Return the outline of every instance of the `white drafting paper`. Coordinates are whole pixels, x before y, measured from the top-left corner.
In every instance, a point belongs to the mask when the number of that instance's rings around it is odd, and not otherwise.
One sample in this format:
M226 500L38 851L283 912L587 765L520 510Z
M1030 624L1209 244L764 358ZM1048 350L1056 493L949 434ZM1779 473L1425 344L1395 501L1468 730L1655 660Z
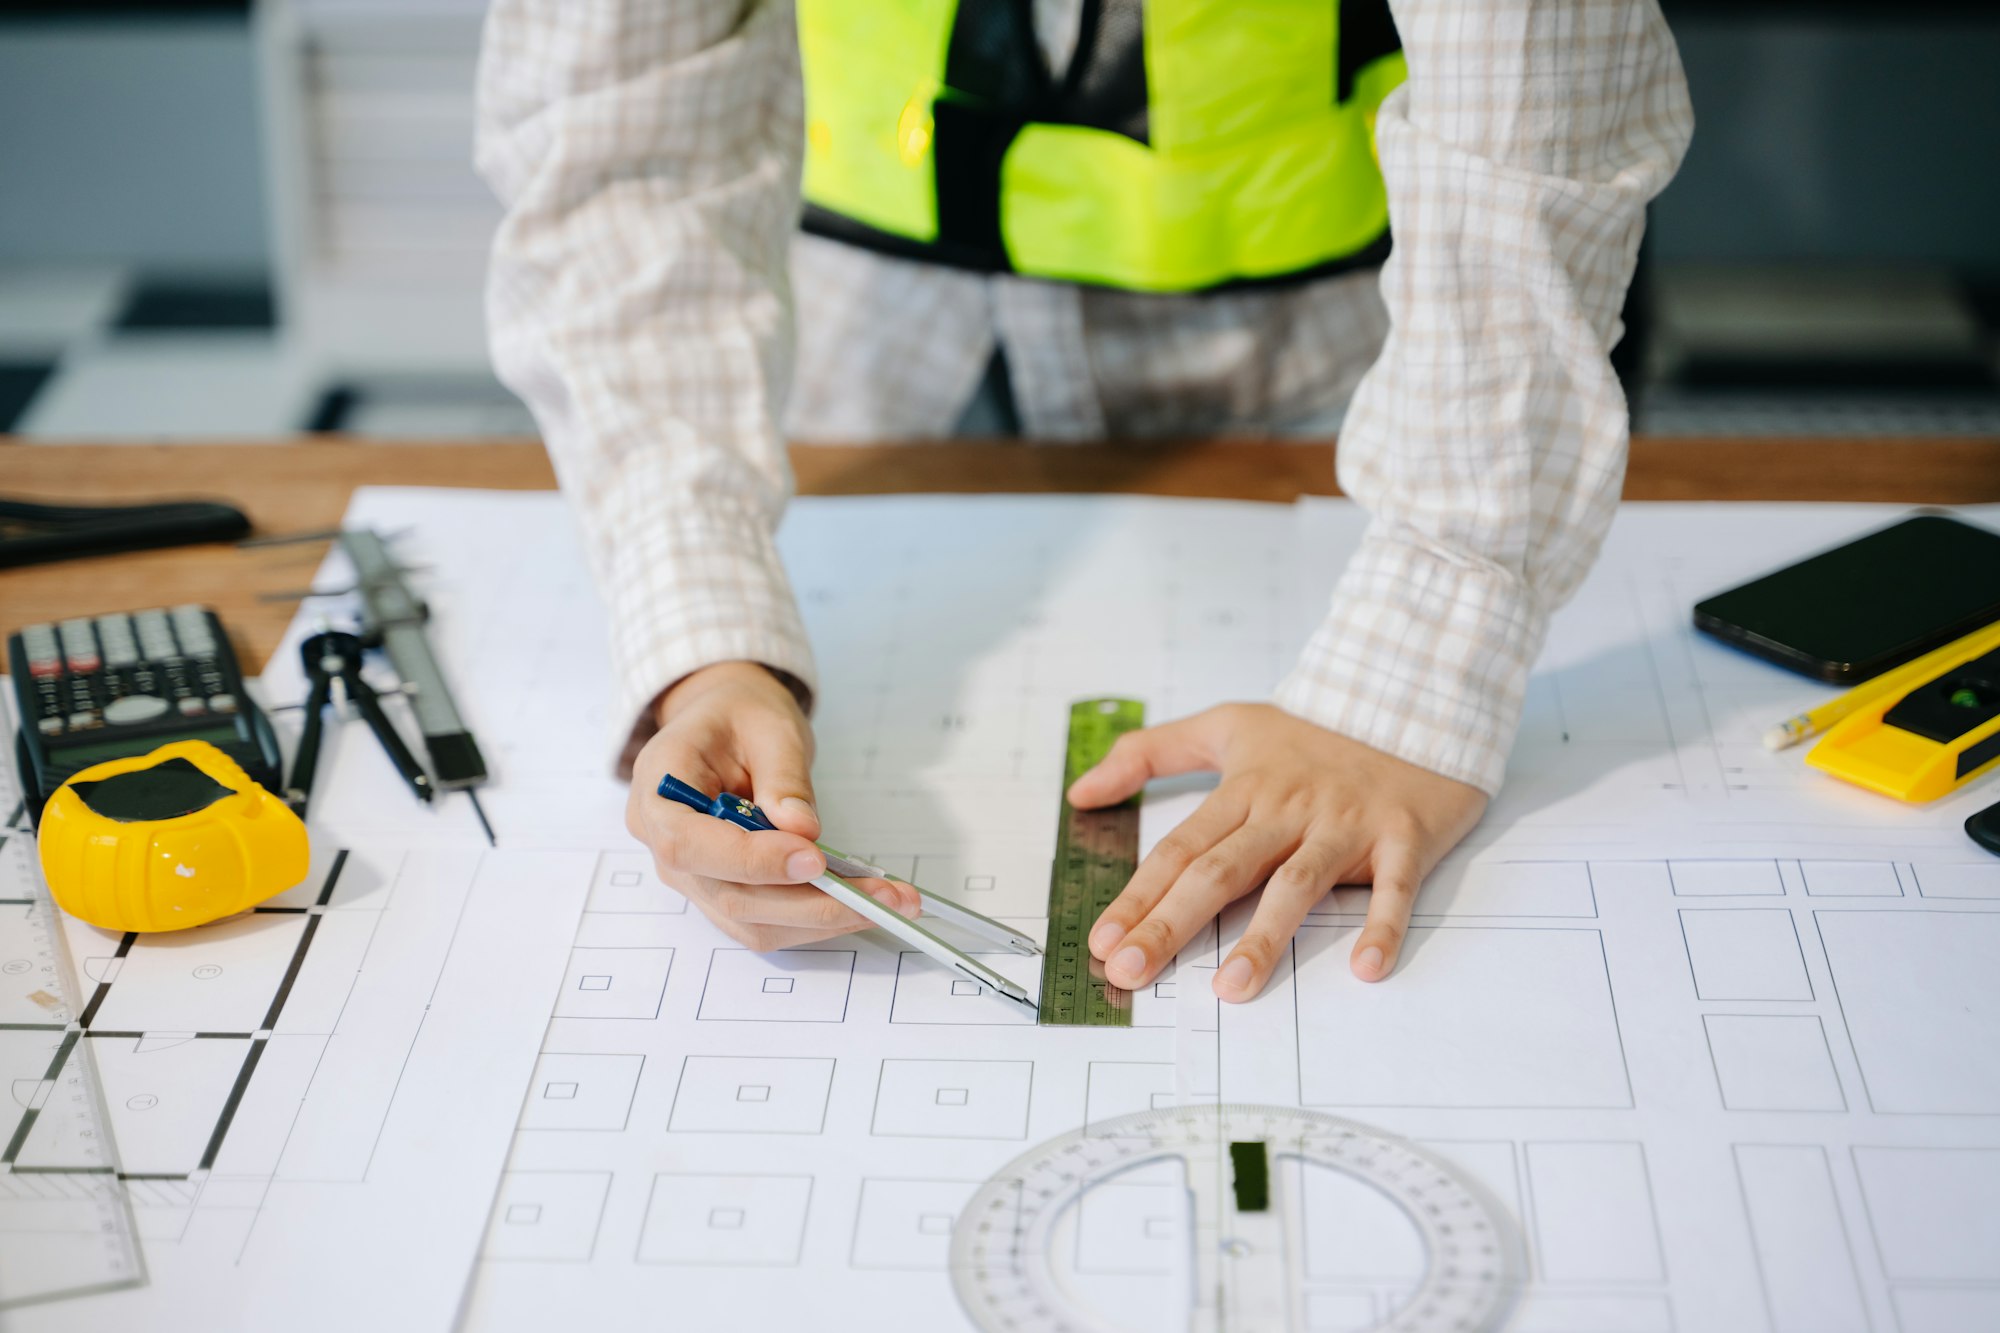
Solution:
M1893 515L1893 510L1628 506L1590 583L1555 626L1507 791L1477 836L1433 877L1403 974L1366 994L1342 982L1358 895L1322 903L1271 998L1223 1013L1204 1001L1212 942L1141 999L1141 1027L1116 1033L1039 1031L872 933L762 958L736 948L652 876L621 830L624 791L605 771L626 719L609 716L601 623L568 517L555 497L374 490L356 496L354 520L413 530L405 545L436 605L439 652L497 776L486 800L506 849L546 848L589 893L501 1177L464 1321L474 1330L665 1319L690 1328L758 1328L783 1320L957 1327L941 1257L957 1203L1003 1160L1086 1119L1216 1094L1324 1106L1424 1139L1479 1178L1525 1224L1535 1267L1521 1326L1530 1329L1974 1329L1994 1322L1994 1118L1988 925L2000 922L2000 883L1954 827L1976 795L1902 811L1755 748L1760 731L1821 691L1687 633L1690 601ZM1156 719L1267 692L1308 632L1360 520L1353 509L1061 497L799 501L780 536L821 662L819 797L830 839L985 911L1029 926L1044 903L1066 705L1089 693L1141 696ZM1376 1204L1312 1179L1307 1309L1316 1328L1356 1327L1384 1313L1416 1263ZM336 734L328 770L377 776L328 788L314 818L369 855L463 856L473 824L459 800L417 810L363 731ZM1170 1182L1145 1180L1089 1218L1074 1263L1084 1283L1144 1327L1161 1326L1174 1284ZM1199 797L1197 789L1148 804L1149 840ZM295 662L281 656L266 677L272 699L301 697Z
M1885 509L1627 506L1586 589L1558 619L1536 678L1508 789L1469 846L1449 859L1423 893L1397 975L1376 987L1354 981L1347 963L1367 905L1366 890L1342 889L1315 909L1265 995L1243 1007L1217 1004L1208 980L1249 919L1247 902L1180 958L1179 1093L1188 1100L1275 1102L1350 1116L1418 1139L1486 1185L1521 1223L1532 1268L1515 1328L1633 1333L1735 1329L1806 1333L1987 1330L2000 1318L2000 1066L2000 865L1964 839L1956 825L1997 795L1990 784L1927 807L1908 807L1853 791L1757 744L1761 730L1823 692L1692 634L1687 609L1697 597L1886 521ZM1362 1327L1396 1307L1423 1262L1393 1210L1329 1181L1305 1181L1308 1302L1329 1329ZM1352 511L1315 503L1301 513L1306 545L1330 550L1354 535Z
M411 849L383 845L319 851L307 882L252 912L189 932L132 939L67 920L68 948L92 990L85 1021L149 1274L146 1286L19 1311L6 1328L114 1329L183 1323L222 1328L438 1328L451 1322L478 1241L512 1117L567 951L549 940L573 929L592 860L586 852ZM38 1161L42 1148L31 1135L22 1160Z
M1002 1159L1085 1118L1167 1103L1179 1092L1321 1105L1419 1137L1479 1179L1524 1224L1534 1265L1523 1329L1976 1329L1992 1322L1989 1068L1972 1059L1993 1012L1981 969L1956 963L1933 984L1923 958L1963 933L1941 913L1985 914L2000 897L1990 866L1954 830L1972 796L1913 811L1886 806L1756 747L1762 728L1823 692L1687 632L1692 600L1893 516L1888 509L1628 506L1596 574L1554 627L1507 792L1480 833L1432 878L1405 973L1356 999L1340 981L1360 901L1352 892L1324 903L1300 938L1311 1003L1286 1025L1285 978L1260 1005L1216 1015L1197 951L1143 1003L1146 1026L1132 1033L1049 1033L1023 1027L992 997L956 994L871 935L761 960L737 950L649 877L644 854L609 839L491 1221L467 1321L476 1330L670 1312L692 1326L752 1328L785 1319L956 1322L939 1265L955 1202ZM1287 537L1268 508L1129 500L801 501L781 536L822 660L820 797L830 835L994 914L1032 919L1043 902L1063 708L1086 693L1138 694L1162 717L1268 689L1310 627L1360 517L1343 504L1301 505ZM419 524L419 557L477 617L441 627L448 666L480 636L505 646L505 678L600 679L586 603L507 598L497 585L576 586L561 513L547 497L450 497L365 494L356 511L383 526ZM513 708L495 797L506 838L554 839L563 820L608 829L623 796L576 744L583 718L470 671L468 712ZM1387 1312L1417 1262L1375 1202L1319 1179L1301 1182L1317 1219L1303 1277L1314 1327L1359 1327ZM1146 1181L1084 1229L1083 1277L1129 1303L1173 1289L1169 1182ZM1875 966L1853 938L1895 912L1893 966ZM1171 1086L1158 1003L1178 993L1177 1087ZM1199 799L1198 789L1148 805L1148 840ZM1943 1199L1942 1230L1911 1198ZM1137 1327L1161 1311L1128 1303ZM590 717L608 739L623 719Z
M407 808L417 804L393 776L359 722L333 726L318 785L329 806L394 811L394 818L311 819L314 853L307 880L248 912L192 931L128 937L63 918L68 951L85 989L84 1045L104 1089L112 1136L144 1257L146 1284L0 1315L6 1330L168 1327L430 1330L449 1326L461 1305L514 1122L589 885L597 843L580 834L563 847L489 849L471 821L415 820L395 804L369 805L378 787ZM71 1126L35 1079L9 1080L15 1096L48 1101L11 1164L48 1170L79 1156ZM28 834L9 830L0 854L32 848Z
M1685 859L1487 861L1464 870L1455 899L1420 904L1398 973L1380 986L1355 981L1347 966L1367 894L1344 888L1309 919L1268 991L1247 1006L1218 1005L1207 986L1220 955L1212 939L1182 955L1179 1064L1182 1097L1296 1105L1359 1119L1416 1138L1483 1181L1521 1223L1534 1269L1517 1327L1627 1330L1989 1329L2000 1284L2000 993L1991 962L2000 950L2000 866L1917 861L1814 861L1797 854L1710 861L1691 843ZM1422 1265L1411 1234L1381 1208L1345 1217L1308 1189L1307 1222L1329 1238L1311 1251L1313 1293L1380 1312L1390 1309ZM1939 900L1923 886L1977 869L1988 897ZM1248 910L1240 903L1220 928L1224 949L1240 935Z
M779 1321L903 1318L925 1328L958 1322L943 1264L952 1218L976 1184L1026 1147L1092 1119L1171 1104L1174 980L1166 976L1140 996L1133 1030L1054 1031L875 932L761 958L735 945L656 879L643 849L608 840L591 877L590 898L494 1209L466 1323L471 1329L543 1328L550 1322L628 1324L654 1310L699 1329L766 1328ZM1276 506L1062 499L1038 501L823 501L798 505L781 537L822 662L817 791L829 841L1035 933L1047 896L1068 704L1081 695L1131 693L1162 715L1264 692L1294 652L1290 511ZM489 810L508 845L618 827L625 797L604 764L622 723L602 716L601 626L574 606L508 595L524 582L563 587L576 559L568 518L552 498L369 491L356 499L355 517L385 528L415 526L410 553L444 595L436 636L447 665L505 651L494 672L455 671L475 732L502 736ZM1148 1215L1093 1231L1082 1277L1106 1299L1143 1311L1163 1293L1150 1274L1163 1243ZM328 808L341 819L426 821L387 802ZM985 961L1035 990L1035 960L988 954ZM533 670L565 685L536 692L520 684ZM483 721L513 708L511 727Z
M762 956L736 946L678 899L655 888L643 912L588 912L528 1095L488 1233L466 1326L478 1330L544 1329L552 1322L629 1327L647 1310L669 1314L677 1328L770 1329L811 1317L845 1327L878 1320L928 1328L961 1327L944 1268L952 1220L975 1186L1022 1150L1088 1120L1169 1103L1174 1092L1172 981L1141 994L1133 1030L1038 1029L1024 1010L871 933ZM1106 1300L1144 1300L1147 1283L1112 1267L1091 1274ZM607 887L647 866L643 853L611 853L600 861L597 883ZM989 953L982 960L1033 989L1036 960Z
M964 856L974 843L982 867L968 902L986 913L1038 917L1044 906L1068 703L1080 697L1115 693L1143 699L1159 719L1225 699L1262 697L1297 652L1291 510L1273 505L1083 497L813 499L796 503L779 539L820 663L815 779L828 841L856 854ZM349 521L407 533L397 552L422 570L434 645L496 780L480 796L504 845L624 846L624 789L609 772L632 719L612 717L604 625L569 512L555 495L384 488L358 491ZM431 810L411 802L365 729L350 725L330 734L328 765L378 776L313 799L316 820L418 840L455 837L472 821L462 799L446 796ZM295 642L313 626L303 616L264 674L265 694L278 701L304 698ZM316 614L351 625L352 610L338 599L315 603ZM323 582L341 584L337 555ZM970 875L946 865L926 877Z
M1671 827L1700 826L1708 837L1810 841L1821 849L1852 837L1858 851L1943 841L1965 855L1978 854L1956 834L1966 817L1995 798L1979 784L1923 807L1886 800L1825 776L1802 763L1809 745L1772 755L1760 743L1765 728L1840 692L1713 641L1692 629L1692 605L1704 598L1893 521L1907 512L1896 506L1832 505L1626 504L1617 515L1599 561L1574 599L1557 614L1529 684L1523 721L1504 788L1471 844L1653 845ZM1297 509L1302 566L1317 577L1301 579L1299 618L1316 622L1325 604L1325 576L1359 540L1363 516L1347 502L1307 499ZM2000 506L1964 510L1969 519L2000 526Z

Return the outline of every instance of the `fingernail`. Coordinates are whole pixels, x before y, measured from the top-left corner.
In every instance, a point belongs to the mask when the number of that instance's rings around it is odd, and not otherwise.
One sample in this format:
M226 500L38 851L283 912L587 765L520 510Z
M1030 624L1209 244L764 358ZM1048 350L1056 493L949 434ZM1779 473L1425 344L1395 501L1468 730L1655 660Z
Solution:
M1120 923L1108 920L1099 922L1093 929L1087 941L1092 954L1100 958L1106 957L1127 933L1127 929Z
M786 862L786 873L796 882L803 883L816 877L823 871L823 863L816 853L805 851L799 851L792 854Z
M908 917L915 917L921 914L922 906L920 895L913 889L903 888L902 893L902 902L898 909L902 914Z
M1361 971L1371 977L1379 977L1384 969L1384 953L1378 946L1369 946L1360 953L1356 959L1356 964Z
M1245 991L1251 985L1253 969L1248 958L1237 956L1226 962L1216 975L1215 982L1218 987L1234 992Z
M1143 951L1136 946L1123 949L1107 962L1107 972L1114 971L1135 978L1143 975L1148 961Z
M816 813L810 803L802 798L794 796L789 796L779 800L779 808L785 810L810 817L816 818Z

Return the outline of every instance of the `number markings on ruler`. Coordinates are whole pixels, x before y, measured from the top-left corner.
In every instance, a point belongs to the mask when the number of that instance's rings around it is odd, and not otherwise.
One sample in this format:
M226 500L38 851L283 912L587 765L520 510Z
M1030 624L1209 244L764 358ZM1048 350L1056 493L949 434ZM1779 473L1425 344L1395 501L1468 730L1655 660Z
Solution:
M1075 810L1064 797L1061 806L1056 853L1052 869L1039 1021L1043 1025L1086 1026L1131 1026L1131 993L1108 983L1088 950L1087 935L1100 914L1128 883L1137 865L1139 811L1137 797L1101 810ZM1144 726L1144 705L1132 700L1096 699L1077 702L1071 709L1065 755L1064 791L1107 753L1118 737Z

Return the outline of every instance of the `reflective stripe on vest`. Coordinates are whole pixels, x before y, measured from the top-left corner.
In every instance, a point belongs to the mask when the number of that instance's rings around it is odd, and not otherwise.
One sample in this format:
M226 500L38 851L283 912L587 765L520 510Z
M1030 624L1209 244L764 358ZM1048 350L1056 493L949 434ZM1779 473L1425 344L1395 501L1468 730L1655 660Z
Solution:
M1083 112L1076 69L1058 87L1040 69L1024 0L796 0L806 89L805 195L810 215L848 239L956 264L1142 291L1179 292L1316 271L1381 253L1388 211L1371 139L1376 109L1406 74L1382 0L1142 0L1143 101L1113 127L1099 111ZM1085 27L1074 62L1103 70L1121 54L1107 48L1102 15L1122 0L1084 0Z

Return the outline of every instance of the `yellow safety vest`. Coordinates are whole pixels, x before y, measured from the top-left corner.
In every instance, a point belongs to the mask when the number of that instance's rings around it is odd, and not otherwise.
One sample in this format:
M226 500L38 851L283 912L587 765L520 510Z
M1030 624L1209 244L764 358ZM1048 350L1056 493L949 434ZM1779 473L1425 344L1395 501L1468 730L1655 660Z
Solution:
M1372 143L1376 109L1405 76L1405 64L1383 0L1085 0L1077 52L1064 78L1050 79L1035 43L1029 0L796 0L806 97L806 227L886 251L969 267L1143 291L1183 292L1380 261L1387 248L1387 205Z

